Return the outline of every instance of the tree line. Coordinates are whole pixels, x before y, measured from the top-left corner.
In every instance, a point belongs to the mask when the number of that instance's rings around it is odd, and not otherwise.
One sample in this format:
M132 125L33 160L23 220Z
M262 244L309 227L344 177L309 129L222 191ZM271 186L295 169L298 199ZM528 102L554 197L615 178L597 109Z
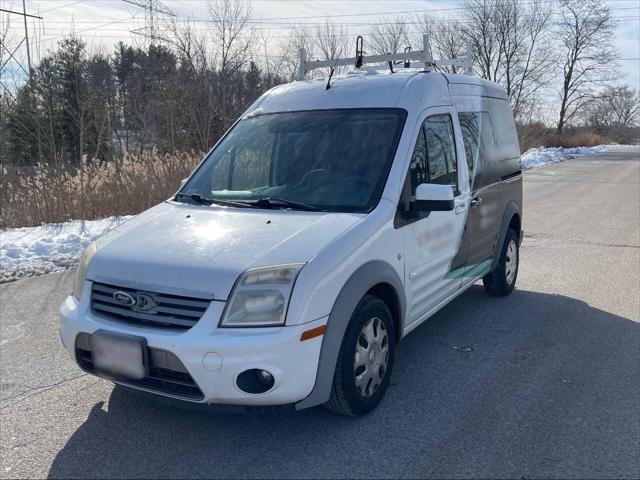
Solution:
M328 21L313 27L303 26L292 28L287 37L275 48L267 30L259 30L250 22L251 5L237 0L209 0L209 22L204 25L173 20L165 25L159 41L142 48L119 43L111 54L90 51L80 37L68 36L33 69L30 80L13 92L3 91L0 121L2 163L29 164L36 162L79 162L84 156L106 160L120 158L126 153L170 153L193 150L207 150L251 103L270 87L292 80L297 72L298 50L303 47L311 58L330 59L353 55L355 32L351 35L343 26ZM556 3L540 0L466 0L454 17L436 17L430 14L389 17L363 28L366 54L393 53L422 48L422 35L427 34L435 58L461 57L471 48L475 74L503 85L508 95L520 126L553 124L557 135L577 126L602 132L631 131L638 121L638 91L617 84L616 53L610 41L616 24L609 7L602 0L562 0ZM447 72L458 73L455 67L444 67Z
M48 56L36 67L32 80L17 92L15 101L8 109L3 128L3 137L8 158L17 163L30 163L35 160L57 162L61 160L78 162L83 156L109 160L126 152L142 154L151 149L166 152L208 149L243 110L263 92L275 84L281 83L283 79L265 74L252 62L247 69L228 72L195 66L165 46L153 45L145 49L119 44L113 55L89 54L84 41L71 36L60 43L56 52Z

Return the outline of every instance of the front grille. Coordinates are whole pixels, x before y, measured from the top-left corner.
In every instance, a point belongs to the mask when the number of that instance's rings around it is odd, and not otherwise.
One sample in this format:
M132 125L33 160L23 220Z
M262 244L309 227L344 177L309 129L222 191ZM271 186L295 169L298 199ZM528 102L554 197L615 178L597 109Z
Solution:
M85 333L79 333L76 340L76 358L81 368L89 373L110 379L126 385L138 387L158 393L168 394L177 397L190 400L201 400L204 396L202 392L182 363L174 354L169 351L148 347L149 375L143 379L118 378L96 371L92 357L90 335Z
M91 301L92 312L96 315L133 325L182 330L187 330L196 324L209 306L210 301L203 299L164 294L148 292L130 288L126 288L94 282L92 286ZM137 311L133 308L122 304L112 296L117 292L124 292L134 296L138 294L144 294L152 298L156 305L145 311Z

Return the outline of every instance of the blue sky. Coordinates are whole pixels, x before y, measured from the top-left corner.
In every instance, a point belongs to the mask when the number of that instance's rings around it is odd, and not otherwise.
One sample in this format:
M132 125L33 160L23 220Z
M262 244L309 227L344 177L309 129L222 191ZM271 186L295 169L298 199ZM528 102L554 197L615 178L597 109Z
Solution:
M131 30L144 25L144 13L142 9L119 0L27 0L27 12L43 16L45 21L29 20L29 27L34 33L34 56L41 55L64 35L74 31L85 39L91 47L109 51L118 40L132 41ZM323 21L322 16L349 15L332 19L336 23L373 22L381 20L384 16L378 13L423 10L429 10L436 15L456 16L455 8L461 5L460 0L394 0L382 1L360 0L253 0L252 5L252 19L272 19L276 17L311 17L306 19L270 20L268 25L272 45L287 34L289 28L282 23L314 22ZM640 0L608 0L612 13L618 20L614 42L621 56L620 65L623 76L620 81L637 87L640 83ZM164 0L164 4L173 10L179 19L205 19L207 14L207 0ZM23 26L21 17L11 16L10 36L7 42L8 46L16 45L22 33ZM0 8L22 11L22 0L0 0ZM356 34L365 27L348 26L349 33ZM25 50L21 47L15 54L25 57ZM5 22L9 16L5 14L0 14L0 20Z

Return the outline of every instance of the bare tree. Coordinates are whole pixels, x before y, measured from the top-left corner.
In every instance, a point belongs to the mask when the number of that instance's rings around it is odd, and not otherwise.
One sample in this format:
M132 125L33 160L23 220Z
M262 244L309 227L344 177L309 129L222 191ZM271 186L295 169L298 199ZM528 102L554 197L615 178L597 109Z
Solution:
M528 122L542 103L540 101L539 92L553 81L555 73L550 73L550 67L555 64L555 57L548 52L553 50L549 36L551 24L551 10L548 3L540 1L533 1L524 15L519 15L519 19L523 22L522 26L515 25L513 36L515 44L520 45L513 58L515 62L514 68L510 71L509 82L508 80L510 97L516 118L523 120L526 114Z
M625 128L631 128L636 126L640 120L640 91L626 86L619 87L609 87L603 92L592 99L585 107L585 121L591 126L602 129L614 128L618 127Z
M553 78L549 73L549 67L554 61L548 39L551 22L551 12L549 3L541 0L526 1L522 0L466 0L462 26L463 36L471 42L476 70L479 75L489 80L502 84L510 98L515 115L519 119L534 106L538 103L537 94L542 87L548 84Z
M423 13L420 17L417 29L418 33L411 35L411 46L415 49L423 49L423 35L427 35L431 48L433 57L437 59L448 58L458 58L466 55L466 43L464 35L461 35L457 23L451 19L443 18L436 18L427 13ZM463 67L447 66L442 69L448 73L462 73Z
M560 5L560 19L558 23L557 32L563 52L563 78L560 96L560 105L557 126L557 133L561 134L565 125L573 119L594 95L594 87L605 83L615 77L615 62L617 55L611 44L615 25L610 15L609 7L600 0L561 0Z
M327 20L325 24L316 28L315 39L318 55L324 60L333 60L346 56L347 48L347 33L344 27L339 26L334 23ZM337 67L335 73L340 73L345 71L348 67Z
M367 54L385 54L390 53L394 54L403 51L410 43L408 36L408 32L406 23L402 17L398 16L394 18L389 17L383 18L381 22L371 25L366 35L368 44L366 50L370 50Z
M199 31L195 23L187 22L179 22L173 17L168 26L170 34L167 41L174 49L183 64L194 71L206 71L214 61L210 58L207 46L207 37L206 32Z
M282 73L285 66L285 61L283 55L273 54L272 55L270 46L271 40L270 30L262 29L258 31L258 38L260 47L257 64L263 66L266 74L267 78L272 78L279 77Z
M228 93L232 77L248 62L252 42L255 32L247 26L251 12L251 5L241 0L209 0L208 7L210 16L213 23L212 34L212 39L217 49L220 84L219 88L220 112L224 130L232 121L230 114L230 99Z
M295 79L298 72L299 62L299 51L304 48L308 59L315 57L316 47L315 37L311 31L302 27L293 26L278 51L278 57L282 62L280 68L280 72L287 80L291 81Z
M480 76L492 81L496 81L498 76L499 69L502 64L504 52L500 49L499 40L495 34L494 19L496 12L500 5L499 0L467 0L464 4L465 8L463 16L465 23L462 29L464 37L472 43L474 58L474 65Z

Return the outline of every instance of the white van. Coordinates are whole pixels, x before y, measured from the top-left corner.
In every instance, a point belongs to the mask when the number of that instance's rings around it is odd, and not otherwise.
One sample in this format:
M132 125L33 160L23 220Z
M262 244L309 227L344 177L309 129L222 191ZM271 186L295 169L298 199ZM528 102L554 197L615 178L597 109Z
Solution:
M83 370L126 386L192 402L245 406L251 409L304 408L322 404L341 414L363 415L377 406L387 390L398 344L402 338L481 278L489 295L509 295L516 281L522 229L522 177L516 128L506 93L496 84L467 75L451 75L432 71L439 63L426 59L424 69L362 69L331 79L298 81L274 88L257 100L208 154L174 197L140 214L91 244L81 258L72 293L61 306L60 336L65 347ZM399 54L354 61L399 61ZM301 72L328 64L302 61Z

